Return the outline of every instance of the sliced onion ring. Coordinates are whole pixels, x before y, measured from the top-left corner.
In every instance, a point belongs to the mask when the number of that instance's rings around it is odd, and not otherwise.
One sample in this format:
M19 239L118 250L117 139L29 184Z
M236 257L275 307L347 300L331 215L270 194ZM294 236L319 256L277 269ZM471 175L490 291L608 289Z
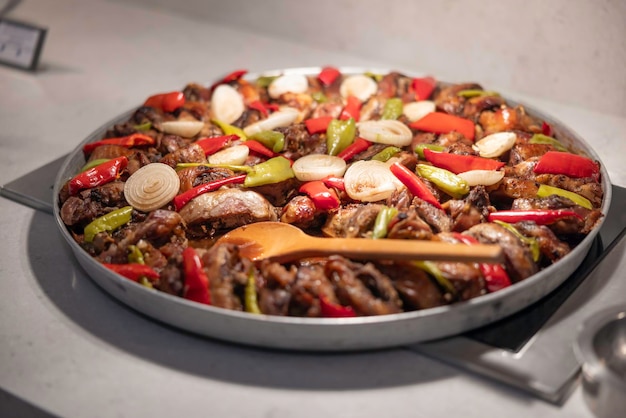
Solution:
M436 106L433 101L425 100L420 101L411 102L404 104L403 109L403 113L407 118L411 122L417 121L429 113L435 112Z
M208 162L211 164L240 165L244 164L249 154L249 148L244 145L236 145L231 147L224 149L213 154L208 157Z
M297 109L289 107L283 107L278 111L273 113L267 118L246 126L243 130L246 135L250 136L263 131L274 130L274 129L287 126L294 122L299 116L299 112Z
M231 86L226 84L220 84L214 91L211 98L211 110L214 118L228 124L231 124L237 120L243 113L245 109L245 106L243 98L237 90Z
M304 93L308 88L308 81L305 75L299 74L287 74L274 79L268 87L268 93L271 98L276 99L286 93Z
M162 131L166 133L180 136L186 138L191 138L198 134L202 129L204 127L204 123L200 121L195 121L183 120L181 121L170 121L162 122L161 127Z
M479 153L481 157L488 158L495 158L500 156L512 148L516 141L517 135L512 132L499 132L484 137L475 143L474 147Z
M373 120L362 122L358 124L359 136L367 140L372 142L397 146L401 147L409 145L413 138L411 130L402 122L395 120Z
M389 169L389 165L380 161L372 160L367 161L358 161L352 164L346 171L344 177L344 181L346 192L350 198L365 202L377 202L388 198L396 190L403 188L404 186Z
M342 177L346 170L346 162L341 158L324 154L311 154L300 158L294 162L292 168L297 179L301 181L307 181L320 180L330 175L331 176Z
M128 178L124 185L124 197L131 206L139 211L148 212L162 207L172 200L178 192L180 187L180 180L175 170L166 164L160 163L151 163L139 169Z
M361 74L346 77L343 81L340 87L340 93L343 98L347 98L349 95L354 96L363 102L378 91L377 83L372 78Z
M474 186L479 185L490 186L495 184L502 180L504 176L504 171L488 170L472 170L465 172L460 173L457 175L467 182L469 186Z

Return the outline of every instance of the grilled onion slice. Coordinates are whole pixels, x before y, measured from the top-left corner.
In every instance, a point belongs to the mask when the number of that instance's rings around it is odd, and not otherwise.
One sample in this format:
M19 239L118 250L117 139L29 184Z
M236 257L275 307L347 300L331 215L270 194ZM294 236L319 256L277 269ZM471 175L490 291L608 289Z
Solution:
M301 181L307 181L320 180L330 175L340 177L343 175L346 170L346 162L341 158L323 154L311 154L300 158L295 161L292 167L293 170L297 179Z
M166 164L160 163L151 163L141 168L128 178L124 186L124 196L128 203L136 209L143 212L148 212L162 207L172 200L178 192L180 187L180 180L175 170Z
M344 178L345 189L349 197L355 200L366 202L375 202L386 199L396 190L400 189L404 186L391 171L388 164L375 160L369 160L367 161L357 161L350 166L345 173Z
M186 138L191 138L198 134L202 129L204 127L204 123L200 121L181 120L179 121L166 121L161 124L161 129L166 133L180 136Z
M402 122L395 120L370 120L358 124L359 136L369 141L377 143L392 145L400 147L406 146L411 143L413 136L411 130Z

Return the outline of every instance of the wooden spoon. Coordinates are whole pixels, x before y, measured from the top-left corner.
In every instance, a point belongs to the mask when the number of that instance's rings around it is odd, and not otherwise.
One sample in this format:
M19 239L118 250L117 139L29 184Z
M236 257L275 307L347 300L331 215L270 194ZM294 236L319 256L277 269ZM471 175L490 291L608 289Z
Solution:
M238 245L242 256L255 260L269 259L280 262L284 262L306 257L317 256L341 255L355 259L425 260L438 261L485 262L497 263L503 261L503 254L500 246L477 244L472 246L432 241L384 239L379 240L359 238L320 238L307 235L297 227L282 222L259 222L237 228L221 237L215 244L230 243Z

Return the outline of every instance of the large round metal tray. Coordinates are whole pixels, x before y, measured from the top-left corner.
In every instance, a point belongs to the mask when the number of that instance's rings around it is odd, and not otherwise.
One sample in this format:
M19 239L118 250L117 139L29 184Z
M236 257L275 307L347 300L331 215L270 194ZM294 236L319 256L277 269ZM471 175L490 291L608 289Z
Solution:
M296 350L338 351L374 349L397 346L452 336L485 325L512 314L532 304L555 289L572 274L585 257L599 229L600 224L569 254L558 262L523 281L500 291L455 304L417 311L381 316L349 318L308 318L255 315L203 305L148 288L119 276L97 262L74 241L60 218L58 194L61 187L85 162L81 145L101 138L108 127L129 118L134 109L121 115L95 131L79 144L64 162L54 182L54 215L60 231L80 264L94 281L114 297L141 313L175 327L205 336L249 345L272 348ZM529 113L550 123L566 144L597 161L599 157L588 144L575 133L553 118L524 105ZM611 187L606 169L602 166L602 185L605 193L601 211L606 217L611 199ZM280 70L262 73L268 75L280 73L318 74L319 67ZM341 68L344 74L365 72L385 73L389 70L354 68ZM515 100L506 99L512 104L518 104Z

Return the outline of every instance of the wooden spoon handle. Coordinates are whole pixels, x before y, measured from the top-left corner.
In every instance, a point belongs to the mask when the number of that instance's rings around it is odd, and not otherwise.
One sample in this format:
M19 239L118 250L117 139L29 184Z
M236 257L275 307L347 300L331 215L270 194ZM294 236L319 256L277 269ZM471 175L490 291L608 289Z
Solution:
M422 260L438 261L487 262L495 263L503 261L503 252L499 246L479 244L472 246L433 241L399 240L388 239L380 240L352 238L324 238L308 237L297 241L284 256L290 258L314 256L325 256L337 254L356 259Z

